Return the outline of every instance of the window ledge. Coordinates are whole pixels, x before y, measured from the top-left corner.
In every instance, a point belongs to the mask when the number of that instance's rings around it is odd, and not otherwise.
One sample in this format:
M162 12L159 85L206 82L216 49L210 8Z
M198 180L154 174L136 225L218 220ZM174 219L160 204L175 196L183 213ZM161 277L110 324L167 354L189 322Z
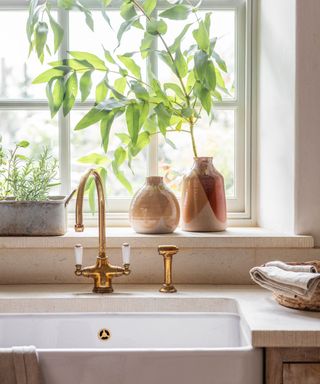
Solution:
M271 231L256 227L251 227L237 228L233 227L223 232L209 233L198 233L184 232L179 230L172 234L154 235L149 235L137 234L130 228L107 228L107 248L114 248L119 247L124 242L129 242L132 248L152 248L156 247L160 244L174 244L181 248L314 248L314 241L312 236L296 235L290 235ZM28 249L43 248L58 248L62 249L71 248L77 243L81 243L85 248L95 248L98 244L98 232L97 228L88 228L82 233L75 233L71 228L65 236L51 237L0 237L0 248L15 249L19 249L24 248Z

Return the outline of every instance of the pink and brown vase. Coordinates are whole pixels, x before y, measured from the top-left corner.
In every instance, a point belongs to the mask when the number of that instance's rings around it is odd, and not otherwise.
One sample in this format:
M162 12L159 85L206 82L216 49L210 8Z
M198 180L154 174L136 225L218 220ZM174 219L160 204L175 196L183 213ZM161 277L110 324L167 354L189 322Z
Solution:
M154 176L152 177L147 177L146 182L143 186L134 196L131 203L129 211L129 217L131 226L137 233L152 234L172 233L178 225L180 217L180 209L178 201L176 197L164 183L162 177Z
M181 208L182 219L181 220L181 228L186 231L205 232L209 232L222 231L226 229L227 220L226 209L226 201L223 176L214 168L212 161L212 157L199 157L194 159L194 165L190 173L184 177L182 185Z

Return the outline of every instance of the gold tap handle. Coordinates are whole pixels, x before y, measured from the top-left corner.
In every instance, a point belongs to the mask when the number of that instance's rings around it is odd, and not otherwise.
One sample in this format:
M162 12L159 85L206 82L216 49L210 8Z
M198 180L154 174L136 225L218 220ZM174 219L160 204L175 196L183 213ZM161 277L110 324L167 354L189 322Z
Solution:
M164 282L161 288L160 287L160 292L167 293L172 293L177 292L177 291L172 282L172 259L173 255L177 253L179 251L178 247L177 247L173 245L163 245L158 247L158 253L163 256L164 264Z

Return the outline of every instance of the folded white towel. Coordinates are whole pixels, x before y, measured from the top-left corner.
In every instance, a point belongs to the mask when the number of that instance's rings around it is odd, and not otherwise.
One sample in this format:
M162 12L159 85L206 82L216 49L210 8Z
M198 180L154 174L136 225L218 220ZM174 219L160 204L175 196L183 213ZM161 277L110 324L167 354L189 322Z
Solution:
M265 266L272 266L280 268L287 271L298 272L310 272L315 273L317 272L317 268L316 270L315 266L309 264L291 265L281 261L272 261L262 265Z
M16 347L0 349L0 384L41 384L40 370L37 352L35 346L27 346L25 347Z
M283 268L282 262L272 262L265 265L266 266L255 267L250 270L250 274L252 279L261 286L271 291L288 296L293 297L297 295L304 298L311 299L320 282L320 273L316 273L314 268L309 267L309 271L305 271L305 265L295 266L288 266L286 263L284 269ZM296 268L290 268L288 271L288 267L298 267Z

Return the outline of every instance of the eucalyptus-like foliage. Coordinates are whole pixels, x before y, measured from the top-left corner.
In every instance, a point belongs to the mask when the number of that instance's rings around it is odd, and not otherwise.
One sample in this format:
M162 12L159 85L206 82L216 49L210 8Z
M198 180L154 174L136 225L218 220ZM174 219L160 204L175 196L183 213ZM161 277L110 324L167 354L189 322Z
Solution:
M11 150L6 150L2 145L0 135L0 200L8 198L13 198L18 201L43 201L48 199L49 193L51 188L59 184L54 181L57 175L58 166L57 161L50 153L47 147L43 148L37 159L23 155L20 151L29 146L29 142L23 140L16 144L15 148Z
M95 90L95 104L76 126L74 130L82 130L96 123L100 123L100 133L103 150L107 155L110 134L114 121L121 115L125 116L127 133L115 132L120 140L120 144L113 153L111 160L98 154L92 154L81 159L82 162L97 164L105 176L109 166L121 183L131 192L131 187L120 167L126 162L131 166L131 160L144 148L149 144L151 135L161 134L170 145L175 146L167 137L167 132L182 132L190 135L190 142L194 156L198 155L194 135L194 130L203 108L210 117L214 102L222 99L221 92L228 93L222 73L227 71L226 63L215 50L217 38L210 36L211 13L206 13L202 19L197 12L200 4L193 5L187 0L178 0L175 4L170 4L154 18L153 13L157 6L157 0L124 0L120 8L123 21L117 33L118 47L124 34L135 28L144 30L144 35L138 52L129 52L121 54L104 50L104 57L99 57L89 52L69 51L69 57L62 60L49 63L51 68L42 73L32 83L47 83L46 91L52 117L62 108L64 116L68 114L74 106L78 94L80 93L82 102L86 100L93 89ZM63 29L50 15L50 0L31 0L28 24L27 28L31 51L35 51L42 62L46 53L48 32L54 34L54 52L62 45ZM161 84L149 68L148 80L142 79L141 70L135 59L137 54L146 60L151 53L156 54L167 66L168 70L174 74L176 81ZM78 0L61 0L56 4L67 11L73 8L77 8L84 13L86 22L90 29L94 28L91 12ZM178 31L172 44L168 45L166 41L167 26L166 19L175 20L186 20L193 19ZM181 44L187 33L191 34L194 40L191 46L183 50ZM102 13L110 25L106 9L112 0L101 0ZM102 80L97 84L93 84L92 75L96 72L101 73ZM155 49L154 40L159 39L159 48ZM46 15L49 22L43 21Z

